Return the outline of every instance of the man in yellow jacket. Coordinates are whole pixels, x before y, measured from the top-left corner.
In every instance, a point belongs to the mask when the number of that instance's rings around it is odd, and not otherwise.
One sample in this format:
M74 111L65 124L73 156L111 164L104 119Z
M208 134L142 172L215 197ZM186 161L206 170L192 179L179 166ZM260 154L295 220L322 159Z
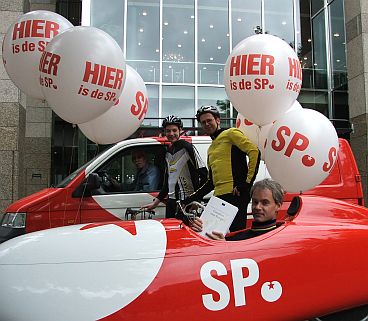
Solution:
M230 231L245 229L247 211L247 207L250 201L250 190L257 174L260 160L260 153L256 145L251 142L241 131L235 128L221 129L220 124L220 114L218 110L215 106L202 106L197 110L196 117L206 134L211 136L212 142L208 150L208 156L207 163L209 171L208 174L208 180L195 192L182 203L187 204L195 200L201 199L214 188L214 195L239 208L234 221L230 227Z

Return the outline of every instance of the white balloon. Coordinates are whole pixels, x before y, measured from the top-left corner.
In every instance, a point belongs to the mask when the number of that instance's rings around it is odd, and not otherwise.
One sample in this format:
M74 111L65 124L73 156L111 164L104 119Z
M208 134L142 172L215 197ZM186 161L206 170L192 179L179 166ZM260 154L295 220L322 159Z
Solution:
M261 159L264 160L264 145L268 135L268 133L273 124L274 123L267 124L263 126L260 126L253 123L248 120L243 116L239 113L238 114L236 122L236 127L241 130L244 134L246 136L257 146L261 153Z
M321 183L329 174L336 160L339 146L338 141L338 137L335 129L327 117L314 110L302 108L288 112L281 118L276 121L270 130L267 140L265 150L265 160L270 174L273 179L277 181L289 192L298 192L308 190Z
M73 27L72 23L59 14L53 12L41 10L37 10L25 14L19 17L9 28L3 40L2 52L4 65L9 76L16 86L26 94L35 98L43 99L44 96L41 90L39 75L39 62L42 54L47 44L54 37L67 29Z
M122 92L126 76L126 68L125 59L121 49L115 40L102 30L92 27L85 27L79 26L68 30L52 39L41 58L40 65L42 91L51 107L60 117L69 122L77 124L89 121L99 116L105 112L115 103Z
M245 39L236 46L229 56L225 64L224 77L225 90L230 100L236 109L245 117L254 123L261 126L270 123L285 113L295 101L298 95L302 85L302 71L299 60L294 50L284 41L277 37L265 34L251 36Z
M143 80L131 66L126 65L126 81L121 95L117 104L112 107L106 112L100 116L88 122L84 123L78 125L83 134L92 141L99 144L112 144L127 138L137 130L143 121L148 108L148 99L146 87Z

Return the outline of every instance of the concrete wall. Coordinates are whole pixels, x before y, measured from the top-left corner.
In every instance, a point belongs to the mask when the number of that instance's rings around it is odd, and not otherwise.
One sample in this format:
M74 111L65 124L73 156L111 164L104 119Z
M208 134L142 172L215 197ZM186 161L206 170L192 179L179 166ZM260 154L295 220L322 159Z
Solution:
M365 198L365 203L368 204L368 184L367 180L368 164L367 114L368 72L368 1L364 0L344 0L345 10L346 35L347 51L347 60L349 95L349 105L350 119L354 127L354 131L351 136L351 143L353 151L355 155L362 178Z

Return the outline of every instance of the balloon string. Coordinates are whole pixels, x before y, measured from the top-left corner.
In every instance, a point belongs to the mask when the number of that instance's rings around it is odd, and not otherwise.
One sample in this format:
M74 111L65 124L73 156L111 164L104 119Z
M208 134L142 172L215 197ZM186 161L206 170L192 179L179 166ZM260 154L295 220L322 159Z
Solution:
M72 167L74 156L75 155L74 150L76 149L75 140L77 135L76 134L78 131L78 126L74 124L72 126L73 130L72 146L70 160L69 166L68 175L70 175L72 171ZM65 221L67 208L68 200L68 193L64 193L65 197L64 202L64 210L62 222L63 222L63 226L65 226ZM74 225L75 223L76 222L74 218Z
M80 210L81 212L81 207L85 193L87 186L87 184L84 184L84 186L81 198L78 206L78 211L77 209L76 214L74 220L74 224L76 224L77 219L79 214L79 212L81 216ZM96 142L95 146L96 144L95 154L94 152L93 158L95 158L99 153L99 146ZM85 181L87 178L86 176Z

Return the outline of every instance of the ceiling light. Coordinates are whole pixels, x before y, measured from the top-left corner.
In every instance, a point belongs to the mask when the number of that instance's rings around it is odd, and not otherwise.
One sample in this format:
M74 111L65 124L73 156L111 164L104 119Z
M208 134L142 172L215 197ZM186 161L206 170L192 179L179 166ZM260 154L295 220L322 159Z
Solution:
M206 70L207 68L208 67L203 67L203 70Z
M202 37L201 42L205 42L206 41L204 37L203 39Z
M314 62L314 66L317 66L319 64L315 63Z
M138 46L141 46L141 42L138 42Z
M231 35L228 33L225 35L228 37Z
M168 22L164 22L164 25L167 26L168 24Z
M188 31L186 30L184 30L184 34L188 34Z
M215 58L211 57L209 59L210 61L214 61L212 60Z
M217 49L220 50L223 48L220 46L218 46Z
M335 61L339 63L340 61L340 59L338 59Z
M237 21L240 22L243 20L241 18L237 18Z
M159 49L154 50L156 51L157 54L159 51Z
M143 30L145 29L141 28L140 27L139 32L143 33L145 31Z
M190 18L193 19L194 19L194 15L191 15Z
M172 67L170 64L168 68L171 69Z
M333 36L335 37L339 37L341 35L338 33L334 33Z
M306 60L309 58L305 57L302 59Z
M310 38L306 41L311 42L312 40Z
M147 16L147 12L143 11L142 14L143 16Z
M213 24L209 25L209 28L213 29L215 27L212 25Z
M286 25L287 24L286 21L282 21L282 25Z
M180 44L176 45L180 48L183 46Z

